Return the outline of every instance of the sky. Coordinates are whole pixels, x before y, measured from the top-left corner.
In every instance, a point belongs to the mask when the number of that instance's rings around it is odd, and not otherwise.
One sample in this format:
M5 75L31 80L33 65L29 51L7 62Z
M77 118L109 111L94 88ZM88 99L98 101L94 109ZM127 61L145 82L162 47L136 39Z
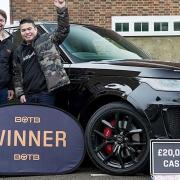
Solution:
M3 4L1 1L0 9L3 9L7 14L7 18L8 16L7 21L6 25L8 25L10 24L10 7L9 0L3 0Z

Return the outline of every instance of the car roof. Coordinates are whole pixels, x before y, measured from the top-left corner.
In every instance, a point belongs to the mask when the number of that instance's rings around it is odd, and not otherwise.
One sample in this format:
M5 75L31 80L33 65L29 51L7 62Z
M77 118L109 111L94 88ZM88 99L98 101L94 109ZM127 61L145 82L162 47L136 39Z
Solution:
M89 27L94 28L106 29L104 27L96 26L97 25L88 24L74 23L70 23L71 26L75 25L87 27L88 29L88 27L91 28ZM35 20L35 25L51 24L57 24L57 22L55 21L38 21L36 22ZM19 22L15 22L15 23L8 25L5 26L5 29L12 28L18 28L19 26Z

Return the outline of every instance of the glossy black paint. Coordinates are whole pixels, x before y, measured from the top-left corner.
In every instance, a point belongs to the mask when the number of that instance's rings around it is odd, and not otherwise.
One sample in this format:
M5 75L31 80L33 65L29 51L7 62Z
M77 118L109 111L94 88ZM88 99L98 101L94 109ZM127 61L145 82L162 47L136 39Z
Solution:
M176 138L180 136L173 135L168 118L168 112L174 109L178 112L180 104L180 92L159 91L154 89L148 84L141 82L141 78L146 78L175 79L180 80L180 64L176 63L150 60L148 56L129 43L123 42L128 46L140 52L144 58L141 60L132 59L108 61L100 61L96 62L92 61L80 63L70 55L63 44L60 47L61 55L64 61L64 66L70 78L71 84L61 89L57 93L57 106L66 110L73 114L81 123L85 127L92 114L99 108L104 105L111 102L125 102L133 107L148 123L154 137L163 138ZM104 29L93 26L88 26L82 25L96 32L100 31L106 34L110 33L109 31ZM42 32L47 30L42 23L37 26ZM119 38L120 36L116 34L115 37Z
M131 105L147 120L149 124L149 128L152 128L152 131L155 137L167 138L171 137L171 132L167 132L169 131L168 124L165 117L168 109L175 108L179 107L180 103L180 92L169 92L159 91L155 90L147 84L139 81L142 77L165 78L170 78L180 79L180 75L179 71L172 71L180 69L178 68L166 65L159 65L155 62L151 63L139 63L141 62L134 63L129 66L122 61L122 66L120 63L116 64L108 62L110 64L93 63L81 64L73 66L68 70L71 81L71 84L69 88L70 93L69 94L69 111L71 112L82 121L88 121L93 112L101 106L110 102L118 101L122 101L126 102Z

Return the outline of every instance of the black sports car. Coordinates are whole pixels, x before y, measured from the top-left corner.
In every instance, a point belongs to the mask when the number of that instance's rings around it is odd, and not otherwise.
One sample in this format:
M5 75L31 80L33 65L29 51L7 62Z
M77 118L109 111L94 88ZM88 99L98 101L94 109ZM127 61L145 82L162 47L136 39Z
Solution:
M57 106L66 110L74 115L80 122L85 130L86 145L89 156L95 165L105 172L115 175L133 174L143 170L148 163L149 157L149 140L152 138L180 138L180 107L180 64L169 62L163 62L151 60L149 56L119 35L112 31L95 26L72 24L69 35L59 48L64 64L64 66L71 80L71 84L61 89L57 93ZM41 33L53 31L56 26L54 23L40 23L36 25ZM20 41L20 36L15 25L6 29L13 34L15 45Z

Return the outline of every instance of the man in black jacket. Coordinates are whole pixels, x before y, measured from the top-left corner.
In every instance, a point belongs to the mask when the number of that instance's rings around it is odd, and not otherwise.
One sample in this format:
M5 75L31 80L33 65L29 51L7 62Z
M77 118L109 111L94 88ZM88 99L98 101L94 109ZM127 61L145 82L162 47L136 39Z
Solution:
M7 19L7 15L6 15L5 11L4 11L0 9L0 104L5 104L8 102L8 98L10 101L13 97L14 93L12 83L12 46L11 37L4 31L4 27Z
M20 99L21 103L29 102L32 103L41 103L45 104L54 105L55 99L51 92L62 86L69 84L69 79L63 67L57 47L65 39L69 32L69 22L68 9L67 11L65 0L54 0L54 4L57 8L58 24L57 29L52 33L47 33L39 35L36 27L33 20L29 19L22 19L20 22L20 30L23 42L17 49L14 56L14 70L15 76L14 81L16 94Z

